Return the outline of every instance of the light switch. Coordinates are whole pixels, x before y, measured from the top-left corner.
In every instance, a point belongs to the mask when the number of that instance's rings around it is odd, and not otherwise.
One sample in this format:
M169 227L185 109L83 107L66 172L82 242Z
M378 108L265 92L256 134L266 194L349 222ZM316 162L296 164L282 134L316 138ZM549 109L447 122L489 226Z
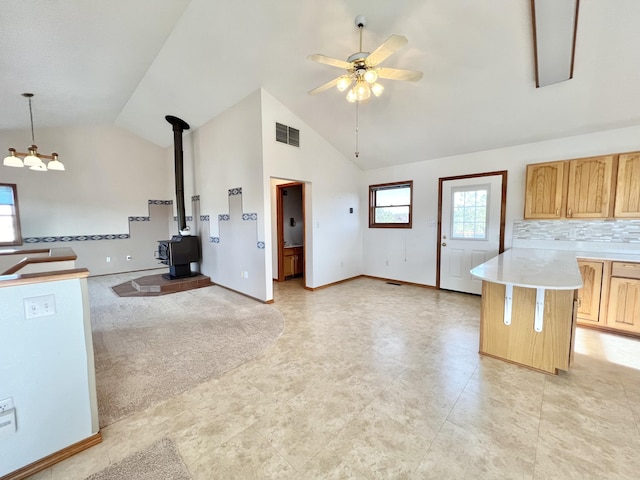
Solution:
M52 294L42 296L26 298L24 299L25 315L27 319L38 317L53 315L56 313L55 296Z

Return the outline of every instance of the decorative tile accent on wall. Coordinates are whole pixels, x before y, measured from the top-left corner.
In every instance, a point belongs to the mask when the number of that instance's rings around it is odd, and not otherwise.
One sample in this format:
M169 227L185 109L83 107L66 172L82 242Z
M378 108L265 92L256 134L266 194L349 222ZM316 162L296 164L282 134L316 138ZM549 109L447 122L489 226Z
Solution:
M87 235L61 236L31 237L27 237L23 238L23 242L28 244L43 243L65 242L84 241L109 240L130 239L130 233L115 233L113 234L91 234ZM128 216L128 222L150 222L150 216ZM148 200L148 205L172 205L174 201L170 200ZM187 217L187 220L192 220L192 217ZM175 216L173 220L177 220Z
M514 221L513 228L513 238L519 240L544 240L625 243L640 243L640 220L612 220L544 220Z
M199 201L200 199L200 195L193 195L191 198L192 203L194 201Z
M68 242L75 241L104 240L129 239L131 235L127 234L104 234L102 235L90 235L68 236L58 236L36 237L27 237L23 239L24 243L30 243L28 244L39 243Z
M229 204L230 213L218 214L218 222L225 222L225 228L237 228L230 224L240 218L244 221L253 221L257 222L258 218L258 213L246 213L242 212L242 187L228 189L228 193L229 197L233 197L240 196L240 198L229 199ZM222 235L214 237L210 235L209 240L210 243L220 244ZM265 241L257 241L256 245L258 249L265 249ZM200 221L210 221L210 215L200 215ZM254 228L257 237L257 223ZM218 233L221 229L221 225L218 226ZM235 205L232 212L232 204ZM251 228L247 225L244 226Z
M191 216L186 216L185 219L187 221L193 221L193 217ZM174 216L173 219L175 221L177 221L177 216Z

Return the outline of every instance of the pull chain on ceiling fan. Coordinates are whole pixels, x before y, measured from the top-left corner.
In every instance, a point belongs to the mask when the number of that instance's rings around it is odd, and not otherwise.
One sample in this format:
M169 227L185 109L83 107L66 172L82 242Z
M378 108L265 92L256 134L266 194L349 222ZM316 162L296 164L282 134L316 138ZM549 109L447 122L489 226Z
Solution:
M309 55L308 58L313 61L344 69L346 73L324 84L309 91L312 96L325 91L335 86L341 92L349 89L346 98L351 103L366 103L371 97L372 92L376 97L381 95L385 87L376 81L381 78L386 79L417 82L422 78L423 72L380 67L377 66L402 47L408 43L406 37L399 35L392 35L372 52L364 52L362 46L362 32L367 23L366 17L359 15L355 19L355 24L359 30L359 51L349 56L346 61L333 58L320 54Z

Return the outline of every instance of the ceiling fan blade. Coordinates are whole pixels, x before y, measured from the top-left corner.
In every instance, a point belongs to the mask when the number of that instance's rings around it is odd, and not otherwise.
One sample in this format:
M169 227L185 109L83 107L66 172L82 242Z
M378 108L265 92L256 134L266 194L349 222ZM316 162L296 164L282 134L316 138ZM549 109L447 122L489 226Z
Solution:
M395 80L410 81L415 82L420 80L423 76L423 72L418 71L406 70L390 68L380 68L376 70L379 78L382 78Z
M376 66L402 47L408 43L408 39L402 35L392 35L372 52L369 55L366 59L367 66Z
M342 60L336 59L320 54L308 55L308 59L318 63L326 64L332 66L340 68L347 69L347 70L352 68L352 64L348 62Z
M313 89L308 92L309 95L315 95L323 92L331 88L336 86L341 76Z

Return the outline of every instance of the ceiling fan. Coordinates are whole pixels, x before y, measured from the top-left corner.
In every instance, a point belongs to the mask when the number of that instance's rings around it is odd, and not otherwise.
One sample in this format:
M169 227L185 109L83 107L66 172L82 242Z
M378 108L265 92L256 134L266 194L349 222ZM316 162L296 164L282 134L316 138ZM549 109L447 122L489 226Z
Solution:
M325 91L335 86L341 91L349 90L346 97L349 102L366 103L370 98L372 92L376 97L382 94L384 87L377 82L378 78L417 82L423 77L423 73L418 71L379 67L378 65L402 47L408 43L407 37L393 34L384 42L370 53L362 51L362 32L368 21L364 15L358 15L355 19L355 25L359 28L360 36L360 44L359 51L349 56L346 61L336 59L320 54L309 55L308 59L320 63L344 69L346 73L324 84L309 91L308 95L315 95Z

